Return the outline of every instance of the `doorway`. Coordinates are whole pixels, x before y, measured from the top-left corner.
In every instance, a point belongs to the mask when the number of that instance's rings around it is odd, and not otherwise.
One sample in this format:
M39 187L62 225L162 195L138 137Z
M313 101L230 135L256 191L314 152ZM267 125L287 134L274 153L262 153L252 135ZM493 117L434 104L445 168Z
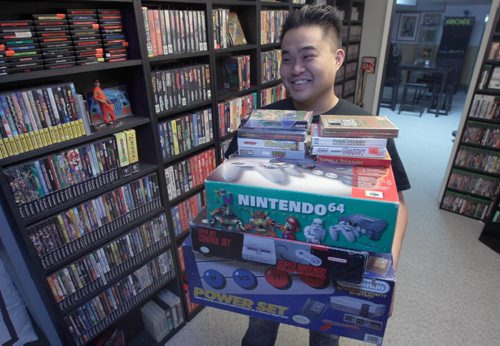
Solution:
M458 127L462 114L468 88L471 84L472 72L474 68L491 4L491 0L451 0L438 2L431 0L419 0L410 5L402 5L397 2L393 9L384 74L378 108L380 114L398 116L412 116L431 117L446 116L456 119L455 129Z

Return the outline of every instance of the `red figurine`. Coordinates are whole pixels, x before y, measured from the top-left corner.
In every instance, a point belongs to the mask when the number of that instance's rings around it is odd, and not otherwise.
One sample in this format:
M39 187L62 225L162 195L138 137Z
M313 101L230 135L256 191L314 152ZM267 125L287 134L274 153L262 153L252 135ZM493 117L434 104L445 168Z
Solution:
M114 106L113 102L108 99L104 92L100 87L100 83L99 79L94 81L93 97L95 101L99 102L100 107L102 116L102 118L107 125L120 125L116 119L116 115L114 110Z

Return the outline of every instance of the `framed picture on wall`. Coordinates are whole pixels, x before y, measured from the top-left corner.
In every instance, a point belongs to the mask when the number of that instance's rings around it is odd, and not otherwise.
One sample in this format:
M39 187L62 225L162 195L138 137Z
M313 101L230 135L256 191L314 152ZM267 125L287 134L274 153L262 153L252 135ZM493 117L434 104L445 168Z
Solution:
M419 42L422 43L430 44L434 44L436 43L437 33L438 33L436 28L423 27L420 29L419 36Z
M363 58L362 56L362 61L361 70L369 74L374 74L375 72L376 61L376 57L372 57L364 56Z
M423 13L422 16L422 26L437 26L441 24L441 22L442 14L440 13L430 12L428 13Z
M401 13L398 30L397 37L397 41L415 41L417 36L417 32L419 21L419 13Z

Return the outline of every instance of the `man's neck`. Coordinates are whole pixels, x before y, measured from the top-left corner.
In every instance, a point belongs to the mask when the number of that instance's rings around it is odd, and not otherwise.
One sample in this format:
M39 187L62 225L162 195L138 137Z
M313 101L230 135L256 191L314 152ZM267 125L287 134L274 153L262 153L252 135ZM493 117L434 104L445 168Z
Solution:
M334 96L330 98L324 102L310 104L300 103L293 101L294 106L296 110L302 110L313 111L313 115L320 115L325 113L332 109L332 108L336 106L339 101L339 99L336 95L332 95Z

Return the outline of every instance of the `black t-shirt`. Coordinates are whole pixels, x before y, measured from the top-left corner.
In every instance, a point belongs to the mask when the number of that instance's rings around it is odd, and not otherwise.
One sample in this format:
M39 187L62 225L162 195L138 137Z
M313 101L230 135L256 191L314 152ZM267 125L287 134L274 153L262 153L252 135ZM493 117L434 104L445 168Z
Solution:
M389 139L387 143L387 149L391 157L391 163L398 191L402 191L410 189L411 186L407 175L398 153L393 139ZM339 101L332 109L322 114L353 115L371 115L369 112L351 103L341 99ZM281 100L261 108L267 109L290 110L294 110L295 108L291 98L286 98L288 99ZM226 153L226 158L229 154L237 152L237 137L234 136ZM315 115L313 119L313 123L318 123L319 116Z

